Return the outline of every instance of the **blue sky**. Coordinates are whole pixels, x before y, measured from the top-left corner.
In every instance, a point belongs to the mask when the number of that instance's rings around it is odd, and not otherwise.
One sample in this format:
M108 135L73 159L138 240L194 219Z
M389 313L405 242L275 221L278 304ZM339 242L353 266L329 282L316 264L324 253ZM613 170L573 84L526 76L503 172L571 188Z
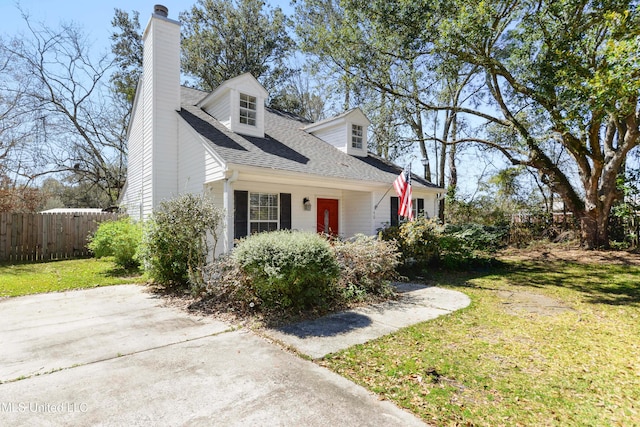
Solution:
M0 36L9 38L25 30L25 25L17 6L18 2L23 10L30 15L30 19L34 22L43 22L51 28L57 28L60 23L68 23L72 22L82 27L97 54L103 53L110 50L110 36L113 30L111 23L116 8L130 12L135 11L140 12L140 22L143 29L146 25L155 4L164 4L169 10L169 18L177 19L179 13L188 9L195 4L196 0L53 0L0 0L0 15L3 19L3 23L0 29ZM294 12L290 4L290 0L264 0L272 7L280 7L289 16ZM477 180L472 170L478 173L475 167L470 170L464 169L458 169L460 183L462 186L466 178L470 178L473 185ZM422 169L418 155L413 163L414 172L421 173ZM470 154L460 153L460 158ZM433 163L434 159L432 152L431 157ZM432 162L432 171L435 166Z
M116 8L130 12L135 11L140 12L140 22L143 29L147 22L155 4L164 4L169 10L169 18L177 19L179 13L188 9L195 4L196 0L83 0L0 0L0 15L3 21L0 33L3 37L12 36L24 30L24 21L16 5L20 4L21 8L30 15L30 19L36 22L45 22L48 26L56 28L60 23L68 23L73 22L80 25L85 31L94 47L109 49L110 45L109 37L112 31L111 22ZM293 12L288 0L268 0L265 2L273 7L280 6L288 16Z

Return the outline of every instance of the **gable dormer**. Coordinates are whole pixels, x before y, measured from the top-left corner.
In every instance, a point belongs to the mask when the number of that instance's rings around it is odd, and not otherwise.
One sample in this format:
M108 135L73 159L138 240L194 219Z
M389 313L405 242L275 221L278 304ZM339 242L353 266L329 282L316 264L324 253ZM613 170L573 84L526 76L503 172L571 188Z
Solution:
M268 93L260 83L249 73L246 73L226 81L199 102L198 106L214 117L231 131L240 134L259 137L264 137L264 106Z
M367 157L367 131L370 121L359 108L355 108L337 116L308 125L302 128L307 132L317 137L350 155L361 157Z

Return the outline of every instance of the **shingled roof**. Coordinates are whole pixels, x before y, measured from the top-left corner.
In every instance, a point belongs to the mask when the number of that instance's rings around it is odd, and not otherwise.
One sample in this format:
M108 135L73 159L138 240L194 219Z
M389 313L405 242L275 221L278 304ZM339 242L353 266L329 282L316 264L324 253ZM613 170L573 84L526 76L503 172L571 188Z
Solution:
M225 162L241 165L253 166L285 171L306 173L322 177L340 178L359 181L370 181L391 184L401 172L401 168L371 153L366 157L351 156L303 130L310 122L294 115L265 107L265 134L264 138L241 135L232 132L210 115L196 105L208 93L185 87L181 87L181 109L178 113L188 124L206 140ZM440 188L412 173L412 184L419 187Z

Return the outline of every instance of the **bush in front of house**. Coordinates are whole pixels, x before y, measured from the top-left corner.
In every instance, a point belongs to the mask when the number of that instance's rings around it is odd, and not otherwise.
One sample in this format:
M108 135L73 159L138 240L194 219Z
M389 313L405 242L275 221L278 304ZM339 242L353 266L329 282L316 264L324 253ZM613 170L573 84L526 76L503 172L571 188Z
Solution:
M259 308L260 301L256 294L251 282L250 277L233 258L230 254L223 254L212 262L207 264L203 271L203 277L205 285L201 290L200 295L203 297L202 301L213 302L219 307L224 307L224 311L248 312Z
M393 295L393 288L390 281L397 279L396 268L400 261L400 254L397 249L396 241L385 241L375 237L362 235L358 235L353 238L345 241L335 241L332 247L340 269L340 273L337 284L345 303L353 301L364 301L373 296L386 297Z
M300 310L326 306L335 295L335 281L339 274L339 268L328 241L316 233L306 232L294 232L282 230L272 232L255 234L240 241L231 255L242 271L248 276L250 285L264 308L280 310Z
M195 293L204 286L203 271L207 263L207 258L215 249L224 216L223 211L214 204L212 200L203 195L185 194L174 199L162 202L147 222L143 237L141 256L146 270L155 283L177 289L189 289Z
M421 217L414 220L406 222L400 225L398 235L400 240L398 242L405 264L414 265L421 268L437 263L440 259L441 245L440 246L441 232L441 228L435 220Z
M390 227L381 231L381 235L384 240L396 240L401 253L402 269L403 273L412 274L422 273L431 267L453 269L480 266L491 262L493 253L500 248L504 247L508 233L508 227L493 227L474 224L450 225L442 226L432 219L418 218L413 221L406 222L397 227Z
M87 246L94 254L95 258L100 258L109 256L113 256L116 264L126 269L136 268L140 265L138 254L142 238L142 228L140 224L132 221L128 216L114 221L105 221L100 224L94 234L89 238L89 242Z
M353 304L391 298L395 295L391 282L396 276L395 268L398 264L399 258L395 243L361 235L345 241L328 239L314 233L302 232L277 231L252 235L240 241L231 255L221 256L205 269L205 285L202 303L217 310L239 314L259 313L266 320L276 322L310 312L321 313L344 308Z

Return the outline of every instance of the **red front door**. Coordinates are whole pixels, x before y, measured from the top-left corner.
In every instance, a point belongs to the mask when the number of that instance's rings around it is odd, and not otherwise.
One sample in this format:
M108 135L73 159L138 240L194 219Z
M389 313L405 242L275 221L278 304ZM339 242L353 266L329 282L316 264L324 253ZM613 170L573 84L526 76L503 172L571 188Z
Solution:
M319 198L317 201L317 233L324 233L330 235L338 235L339 231L338 224L338 200L334 199L323 199Z

